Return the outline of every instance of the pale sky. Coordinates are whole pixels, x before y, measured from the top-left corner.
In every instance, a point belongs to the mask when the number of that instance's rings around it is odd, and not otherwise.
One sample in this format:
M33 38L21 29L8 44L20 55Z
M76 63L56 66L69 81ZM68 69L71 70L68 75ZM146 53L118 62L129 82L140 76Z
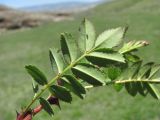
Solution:
M39 5L51 3L55 3L66 2L74 1L75 2L80 2L78 1L83 2L91 2L100 1L98 0L0 0L0 4L2 4L13 7L23 7L28 6Z

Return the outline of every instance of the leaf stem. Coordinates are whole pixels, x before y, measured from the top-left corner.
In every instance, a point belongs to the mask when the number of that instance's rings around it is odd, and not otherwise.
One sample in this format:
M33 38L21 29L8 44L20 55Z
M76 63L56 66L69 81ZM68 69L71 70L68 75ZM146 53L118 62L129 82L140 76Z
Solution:
M111 81L106 83L106 85L120 84L122 84L132 82L141 82L152 83L156 83L154 84L159 83L160 83L160 78L159 80L157 79L150 80L146 79L142 80L133 79L129 80L125 80ZM96 86L90 85L89 86L85 86L85 89L90 89Z
M92 85L88 85L90 86L85 86L85 89L89 89L95 87Z
M160 83L160 79L154 79L150 80L146 79L143 80L139 79L133 79L129 80L124 80L112 81L114 85L115 84L120 84L132 82L141 82L154 83Z
M37 94L27 106L24 112L25 113L29 110L33 103L41 96L44 91L48 89L48 87L53 83L50 82L42 88L40 93ZM60 77L58 75L51 80L51 81L55 81Z

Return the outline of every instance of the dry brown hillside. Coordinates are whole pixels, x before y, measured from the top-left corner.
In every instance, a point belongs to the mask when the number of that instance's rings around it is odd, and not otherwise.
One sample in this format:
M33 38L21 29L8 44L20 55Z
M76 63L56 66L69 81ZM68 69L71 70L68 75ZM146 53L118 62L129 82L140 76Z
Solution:
M1 5L0 6L0 31L5 30L11 30L23 28L28 28L35 27L47 22L53 21L55 22L63 20L72 20L73 18L71 14L69 13L61 13L45 12L26 12L19 10L14 9Z

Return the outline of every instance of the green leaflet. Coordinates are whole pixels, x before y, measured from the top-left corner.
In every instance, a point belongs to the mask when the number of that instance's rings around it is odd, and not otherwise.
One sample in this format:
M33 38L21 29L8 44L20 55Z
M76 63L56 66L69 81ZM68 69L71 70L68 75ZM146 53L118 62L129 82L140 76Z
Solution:
M150 75L151 69L154 64L153 62L150 62L146 64L141 67L138 74L138 78L140 79L144 78L148 78Z
M97 85L101 85L105 84L105 82L111 81L107 79L106 79L104 74L99 70L93 66L88 64L79 64L77 65L76 66L72 68L73 73L78 77L87 82L90 84L97 86Z
M140 68L142 63L142 61L138 61L140 62L137 62L132 65L127 69L126 69L124 73L126 73L121 76L125 75L124 76L124 79L136 79ZM130 95L135 96L136 95L138 91L137 86L138 83L135 81L129 83L125 83L125 87L127 91Z
M157 99L160 99L160 94L158 90L157 90L155 86L149 83L144 85L146 86L145 87L152 96Z
M50 85L50 89L51 93L55 94L56 97L65 102L71 103L72 99L70 92L64 87L56 85L52 85L51 87Z
M49 51L49 56L50 56L51 65L53 69L56 72L57 70L55 70L57 68L59 73L61 73L63 70L64 69L64 62L61 54L57 51L55 49L50 49L50 51ZM57 65L55 66L55 65ZM55 68L55 67L57 67Z
M123 84L114 84L113 86L116 91L119 92L122 90L123 86Z
M99 35L96 41L95 46L99 48L112 48L120 44L120 42L121 42L126 30L126 28L119 27L119 28L112 29L104 31L103 33Z
M55 115L54 114L54 113L48 101L41 97L39 99L39 103L42 105L44 110L51 116Z
M62 78L61 81L63 85L62 86L66 87L69 91L74 93L76 95L82 99L84 98L82 94L78 92L77 93L77 89L76 91L66 78Z
M142 66L139 71L138 74L138 79L148 79L149 76L151 71L151 67L155 64L153 62L149 62L151 63L148 63ZM138 91L142 96L146 96L148 91L146 87L147 86L149 87L147 88L153 89L148 86L150 86L149 83L138 82L137 84L138 88L137 86L138 90Z
M65 33L63 34L61 34L61 48L64 58L66 58L66 60L68 63L75 61L78 56L78 52L77 54L78 51L76 42L73 38L71 34ZM67 60L68 58L71 60Z
M90 21L86 19L84 19L81 24L80 28L79 29L79 33L80 35L78 40L78 44L81 51L82 52L87 51L93 48L95 44L95 38L96 34L95 36L95 31L94 27Z
M86 31L85 29L87 37L86 42L86 49L87 51L93 48L95 44L95 36L96 36L94 27L90 21L86 19L85 20L84 25L85 23L85 27Z
M142 64L142 61L140 61L135 63L131 66L130 70L130 74L132 79L139 77L138 76L138 74Z
M115 67L109 67L107 70L108 76L111 80L115 80L121 73L120 69Z
M122 77L124 77L124 79L136 79L140 69L142 62L143 61L138 61L140 62L137 62L133 64L124 71L124 74L122 74Z
M79 81L77 81L79 80L74 77L70 75L64 75L64 77L68 80L75 90L76 90L80 93L82 94L86 94L86 90L85 89L82 85Z
M144 41L131 41L123 45L123 47L118 51L121 53L126 53L137 49L138 48L148 45L148 42Z
M124 79L136 79L138 74L140 68L142 63L142 61L138 61L140 62L137 62L133 64L127 69L126 69L124 73L126 73L121 76L125 75L124 76ZM137 84L140 84L136 82L136 80L135 81L127 83L125 83L125 87L127 91L130 95L134 96L138 93L139 89L137 86L140 86Z
M152 62L145 64L141 69L139 73L139 78L144 78L151 79L151 77L157 73L160 68L160 66L158 65L154 65L154 63ZM147 90L154 98L159 99L160 97L160 93L159 92L153 84L149 83L144 83L143 85L143 89Z
M27 71L33 78L38 84L43 85L47 84L47 79L45 75L36 67L31 65L27 65L29 66L25 66L25 67Z
M147 94L147 90L145 89L145 85L143 85L148 83L139 82L135 82L137 92L141 95L144 96L148 95Z
M86 90L85 89L82 85L79 81L77 81L79 80L74 77L70 75L65 75L62 79L62 85L68 89L82 99L84 98L83 94L86 94Z
M153 65L149 76L150 79L154 77L154 76L160 69L160 65L159 64L157 65Z
M137 79L138 73L140 69L142 62L143 61L139 61L133 64L127 69L125 71L123 75L122 73L121 79ZM136 80L133 80L133 82L125 83L125 87L128 93L133 96L137 96L136 95L138 92L142 94L144 92L140 90L142 90L142 87L140 82L136 82Z
M98 50L97 50L87 55L88 56L92 58L93 57L104 59L114 61L125 63L125 60L122 54L119 53L110 49L100 49Z
M154 64L153 62L150 62L146 64L141 67L138 74L138 79L150 79L148 78L150 75L151 69ZM137 85L139 89L139 93L144 96L146 96L146 95L148 91L146 87L147 86L149 86L149 83L146 83L141 82L137 83ZM153 88L148 87L151 89Z
M133 96L136 96L137 92L137 87L135 82L131 82L133 83L125 83L125 87L128 93Z
M120 75L121 74L121 70L117 67L112 66L108 68L105 68L104 71L106 75L107 73L107 75L112 81L117 79ZM123 88L123 84L114 84L113 86L116 91L118 92Z
M138 56L130 53L126 53L125 55L124 53L125 60L126 58L126 61L135 63L136 62L142 61Z

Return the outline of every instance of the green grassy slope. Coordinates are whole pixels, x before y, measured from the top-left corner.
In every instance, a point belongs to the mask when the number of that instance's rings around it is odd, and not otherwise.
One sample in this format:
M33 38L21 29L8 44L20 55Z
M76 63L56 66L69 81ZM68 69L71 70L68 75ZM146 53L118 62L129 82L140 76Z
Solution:
M8 33L0 36L0 109L0 120L11 120L15 118L15 110L20 108L20 104L21 105L25 106L27 102L31 99L32 92L31 83L31 79L24 69L24 65L28 64L32 64L36 65L44 71L47 75L49 80L52 76L52 73L49 62L48 55L48 49L51 47L57 47L59 44L59 34L66 31L74 33L76 36L77 29L83 17L86 16L94 23L98 33L99 33L108 28L120 26L129 26L129 30L126 37L127 40L148 40L151 44L151 45L141 50L141 52L137 52L147 61L155 61L160 63L159 48L160 50L160 7L159 0L118 0L111 3L101 5L95 8L94 10L81 14L81 16L77 16L74 21L68 21L57 23L51 23L31 30L19 31L21 32ZM54 107L55 115L53 118L51 118L44 112L38 115L33 119L38 120L48 120L52 119L56 120L115 120L159 120L160 118L159 111L160 113L160 109L159 107L160 103L149 96L147 98L143 98L138 96L133 98L124 92L116 93L112 88L108 87L94 89L89 91L85 100L82 101L75 97L71 105L62 103L62 111L58 110L58 108Z

